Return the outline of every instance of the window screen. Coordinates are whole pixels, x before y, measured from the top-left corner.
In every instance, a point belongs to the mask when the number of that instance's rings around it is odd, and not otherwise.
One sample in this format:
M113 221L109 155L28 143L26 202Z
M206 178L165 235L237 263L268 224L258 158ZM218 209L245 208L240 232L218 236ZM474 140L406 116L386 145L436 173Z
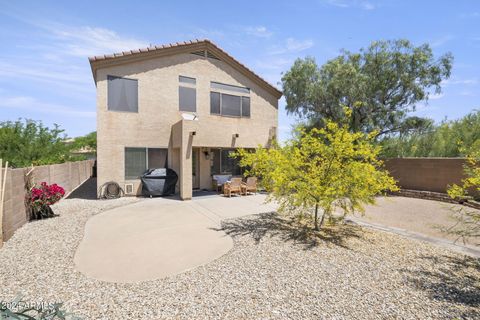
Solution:
M242 117L250 117L250 98L248 97L242 97Z
M222 94L222 104L221 111L222 115L240 117L241 115L241 97L239 96L228 95L226 94Z
M108 110L116 111L129 112L138 112L138 81L133 79L129 79L111 76L107 76L108 86L108 99L107 103L108 107Z
M184 83L192 84L195 85L196 83L196 79L194 78L182 76L179 76L179 82Z
M148 167L149 169L158 168L167 168L167 159L168 149L160 148L148 148Z
M220 89L230 91L231 91L250 94L250 90L249 88L231 85L215 82L211 82L211 88Z
M146 148L125 148L125 179L136 179L140 177L146 170Z
M180 111L195 112L196 112L196 90L195 88L185 87L180 86L179 89L179 107Z
M210 110L211 114L220 114L220 93L215 92L211 92L210 95Z

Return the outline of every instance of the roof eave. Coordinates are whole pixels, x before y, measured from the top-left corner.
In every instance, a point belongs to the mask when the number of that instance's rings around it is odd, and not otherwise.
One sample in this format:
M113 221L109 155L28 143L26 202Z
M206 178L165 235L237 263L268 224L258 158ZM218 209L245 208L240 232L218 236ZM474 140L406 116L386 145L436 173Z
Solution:
M89 60L95 84L97 81L97 70L104 67L129 63L149 59L182 53L194 50L209 50L223 58L222 60L229 64L265 89L278 99L284 94L281 91L256 74L251 70L224 51L209 40L194 41L181 43L177 43L173 45L165 45L128 51L118 54L90 57Z

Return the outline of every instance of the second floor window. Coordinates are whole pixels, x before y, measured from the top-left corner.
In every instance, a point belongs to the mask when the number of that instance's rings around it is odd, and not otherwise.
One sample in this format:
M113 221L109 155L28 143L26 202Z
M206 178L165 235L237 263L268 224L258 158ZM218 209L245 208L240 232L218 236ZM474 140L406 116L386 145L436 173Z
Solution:
M119 77L113 76L107 76L108 87L107 98L107 107L109 111L132 112L138 112L138 80Z
M212 91L210 94L210 110L211 114L215 114L224 116L235 117L250 117L250 97L232 95L223 93L215 92Z
M179 110L189 112L196 112L196 80L197 79L183 76L179 76Z
M250 95L250 90L249 88L215 82L212 81L210 86L214 91L210 91L210 113L230 117L250 117L250 97L245 95ZM226 91L230 93L220 92L222 91Z

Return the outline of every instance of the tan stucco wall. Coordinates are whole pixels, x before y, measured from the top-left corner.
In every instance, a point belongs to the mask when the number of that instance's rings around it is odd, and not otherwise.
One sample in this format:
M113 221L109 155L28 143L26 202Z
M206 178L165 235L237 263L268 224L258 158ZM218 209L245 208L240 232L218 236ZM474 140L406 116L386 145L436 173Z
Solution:
M184 140L179 135L185 128L176 129L177 134L172 135L172 126L176 123L183 123L178 104L179 75L196 78L197 113L199 120L189 126L195 127L196 133L191 142L192 147L254 147L267 144L272 134L272 128L277 128L278 118L278 100L271 94L229 65L221 61L209 59L186 53L167 57L163 57L121 65L106 67L97 70L97 138L98 184L112 180L124 185L124 147L133 147L168 148L171 167L178 173L189 169L180 167L178 161L181 155L188 155L177 142ZM250 87L251 118L233 118L210 115L210 81L246 87ZM107 75L133 78L138 80L138 113L131 113L107 111ZM206 181L206 172L201 172L201 187L211 186L211 181ZM199 167L204 170L211 170L204 160ZM133 180L135 187L139 191L139 180ZM236 133L240 135L236 140L231 137ZM179 147L175 152L173 147ZM235 93L224 91L231 94Z
M396 181L399 187L406 189L446 193L449 185L456 184L461 184L461 181L464 177L464 166L466 162L464 158L391 158L385 160L385 167Z

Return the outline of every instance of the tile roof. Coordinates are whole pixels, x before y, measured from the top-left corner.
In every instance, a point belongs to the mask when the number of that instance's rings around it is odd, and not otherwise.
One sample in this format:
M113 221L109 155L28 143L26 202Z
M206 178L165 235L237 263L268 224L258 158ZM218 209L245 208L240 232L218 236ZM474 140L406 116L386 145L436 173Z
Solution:
M160 52L167 49L176 48L184 48L187 50L191 46L205 45L205 49L211 46L232 61L227 61L237 65L236 67L242 68L254 78L270 88L277 94L279 99L282 95L281 91L240 62L233 57L211 41L207 39L196 39L188 41L172 43L168 44L151 46L146 48L143 48L116 53L103 55L89 57L89 61L92 67L92 72L94 69L94 65L98 62L109 61L113 61L116 59L124 57L140 57L146 53L153 52Z

